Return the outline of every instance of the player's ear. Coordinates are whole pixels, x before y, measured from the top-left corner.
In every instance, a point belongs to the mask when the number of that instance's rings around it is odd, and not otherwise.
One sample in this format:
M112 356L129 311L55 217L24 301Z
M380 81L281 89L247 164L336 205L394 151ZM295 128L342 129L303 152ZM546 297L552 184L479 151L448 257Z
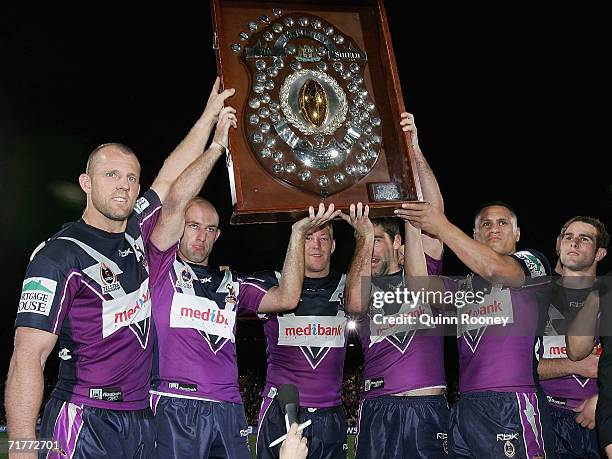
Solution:
M82 190L88 195L91 191L91 179L89 175L85 173L81 173L79 177L79 184Z
M602 260L607 254L607 249L605 248L599 248L596 253L596 255L595 260L598 262Z
M393 246L394 250L399 250L400 246L401 248L402 242L401 236L400 234L396 234L393 241Z
M221 234L221 229L217 228L215 238L215 243L220 236Z
M336 243L335 239L332 239L331 252L332 253L334 252L336 247Z

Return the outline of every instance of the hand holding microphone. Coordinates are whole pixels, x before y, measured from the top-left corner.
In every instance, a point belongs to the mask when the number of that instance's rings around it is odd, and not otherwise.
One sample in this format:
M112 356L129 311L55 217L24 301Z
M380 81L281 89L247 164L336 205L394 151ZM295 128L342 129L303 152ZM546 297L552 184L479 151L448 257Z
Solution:
M307 420L304 424L298 425L299 420L298 416L299 404L299 393L297 387L292 384L286 384L280 387L278 394L278 400L281 406L282 411L285 416L285 424L288 433L278 438L269 445L270 449L286 439L289 445L293 445L298 449L297 440L289 437L292 435L292 429L295 428L295 432L294 437L299 435L299 443L303 443L306 447L306 439L301 437L301 431L311 424L311 420ZM294 456L283 456L289 458ZM302 456L295 456L298 458Z
M293 423L280 449L279 459L306 459L308 452L307 443L307 439L301 436L301 432L298 428L298 423Z

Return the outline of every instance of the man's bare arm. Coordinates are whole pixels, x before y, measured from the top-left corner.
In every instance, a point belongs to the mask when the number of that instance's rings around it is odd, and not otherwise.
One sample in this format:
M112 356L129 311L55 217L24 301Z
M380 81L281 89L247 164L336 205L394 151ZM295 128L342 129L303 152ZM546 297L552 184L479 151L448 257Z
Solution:
M355 231L356 245L354 254L347 275L344 297L345 301L345 310L348 315L355 317L361 317L367 310L371 287L371 264L374 241L374 230L373 225L369 217L369 206L358 203L356 204L351 204L349 210L349 215L341 214L340 217L352 226Z
M569 325L566 335L566 348L568 359L575 361L582 360L592 353L596 342L595 338L597 330L597 320L599 313L599 292L594 290L589 293L586 299L583 306Z
M14 349L10 364L6 386L5 401L9 434L9 439L36 439L35 427L43 396L44 380L43 372L45 363L57 340L57 335L37 329L25 327L18 327L15 332Z
M208 141L209 137L223 107L226 99L234 94L234 89L227 89L219 93L220 83L218 76L208 99L207 104L202 114L190 130L186 136L166 159L151 188L157 193L163 203L170 188L180 174L203 152Z
M268 313L288 311L294 309L297 305L301 296L303 281L305 273L305 239L310 230L320 227L337 216L341 211L335 209L334 204L330 204L326 211L324 204L321 203L316 214L313 207L309 207L309 216L302 219L292 225L292 231L283 267L279 285L268 290L262 299L258 308L258 313Z
M414 116L409 113L405 112L400 115L401 118L400 123L404 132L410 133L412 146L415 156L416 167L423 195L423 199L444 213L444 201L436 178L429 164L423 154L418 141L417 129L414 120ZM426 234L422 233L423 248L426 254L435 259L439 260L442 257L443 245L441 241Z
M577 374L587 378L596 378L599 359L596 355L590 354L583 360L575 362L565 358L541 358L538 363L538 375L541 380L556 378Z
M230 127L236 128L237 124L235 110L231 107L226 107L222 110L213 141L210 147L186 168L172 185L169 191L158 221L151 236L151 241L159 250L164 251L178 242L184 229L184 218L186 207L189 201L198 194L218 159L223 153L223 147L227 146L228 131Z

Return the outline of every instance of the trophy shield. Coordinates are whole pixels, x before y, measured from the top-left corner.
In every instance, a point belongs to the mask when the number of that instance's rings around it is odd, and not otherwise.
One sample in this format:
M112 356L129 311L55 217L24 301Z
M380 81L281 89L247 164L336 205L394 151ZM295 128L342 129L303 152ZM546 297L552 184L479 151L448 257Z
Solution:
M231 134L228 165L234 210L231 220L233 224L290 221L301 217L308 206L332 202L341 209L359 201L370 205L372 216L392 215L401 202L418 200L422 197L409 140L399 127L399 115L404 109L383 5L381 1L364 1L338 8L328 3L266 2L266 6L278 4L268 10L251 3L212 0L218 67L225 87L236 87L236 95L229 101L238 111L239 129Z

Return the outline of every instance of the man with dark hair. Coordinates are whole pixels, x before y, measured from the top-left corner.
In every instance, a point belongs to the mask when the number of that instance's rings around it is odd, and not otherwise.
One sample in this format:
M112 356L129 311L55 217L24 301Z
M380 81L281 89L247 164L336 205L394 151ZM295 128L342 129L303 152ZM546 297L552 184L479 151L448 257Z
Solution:
M385 316L414 314L429 306L421 305L416 308L397 302L387 302L378 310L373 304L373 294L393 291L407 285L412 277L441 273L442 244L417 230L409 222L403 222L395 217L369 219L369 208L360 204L351 207L349 216L344 218L354 227L357 246L347 278L346 297L346 311L359 320L357 328L365 358L356 449L356 458L442 457L446 454L449 411L443 392L446 386L444 370L444 338L441 329L425 330L415 327L398 327L395 332L388 327L377 328L374 318L377 313ZM410 132L418 166L418 172L425 199L442 210L443 203L437 182L419 147L416 128L412 115L404 114L401 119L406 132ZM404 225L406 244L404 252L404 269L400 266L398 251L402 243L400 223ZM422 271L412 271L415 260L422 267Z
M546 257L534 250L515 250L520 234L515 212L505 205L495 204L482 207L476 214L473 239L450 222L441 211L427 203L405 203L395 213L447 245L473 273L462 282L444 281L445 289L455 292L465 290L480 293L473 298L482 298L458 311L458 346L460 366L459 379L460 399L452 408L449 434L452 457L551 457L555 456L554 437L547 402L538 385L536 350L540 342L537 328L540 318L536 292L546 285L550 269ZM465 321L465 317L476 317L484 319L506 318L506 325L487 325Z
M609 237L604 225L598 220L591 217L577 216L566 222L561 231L559 247L559 258L562 269L562 277L552 282L548 290L539 295L540 305L548 314L546 333L543 339L543 355L539 360L538 371L542 387L548 396L556 439L557 451L560 457L569 458L600 458L598 441L595 431L595 408L598 400L597 377L598 356L592 351L585 359L575 362L567 358L565 339L568 325L583 306L587 297L593 290L597 265L605 256Z
M88 198L81 220L69 224L36 249L27 268L17 315L14 349L5 392L10 439L36 439L35 427L43 393L43 369L46 360L59 338L61 359L59 379L44 412L40 437L54 440L58 446L48 457L116 457L147 458L152 456L155 437L152 416L148 404L153 343L150 337L151 296L149 286L149 266L145 247L159 218L160 210L178 176L204 152L206 143L227 98L233 94L233 89L220 92L217 78L204 111L185 138L168 157L150 189L138 201L140 164L131 150L119 143L104 144L90 155L86 172L80 175L79 183Z

